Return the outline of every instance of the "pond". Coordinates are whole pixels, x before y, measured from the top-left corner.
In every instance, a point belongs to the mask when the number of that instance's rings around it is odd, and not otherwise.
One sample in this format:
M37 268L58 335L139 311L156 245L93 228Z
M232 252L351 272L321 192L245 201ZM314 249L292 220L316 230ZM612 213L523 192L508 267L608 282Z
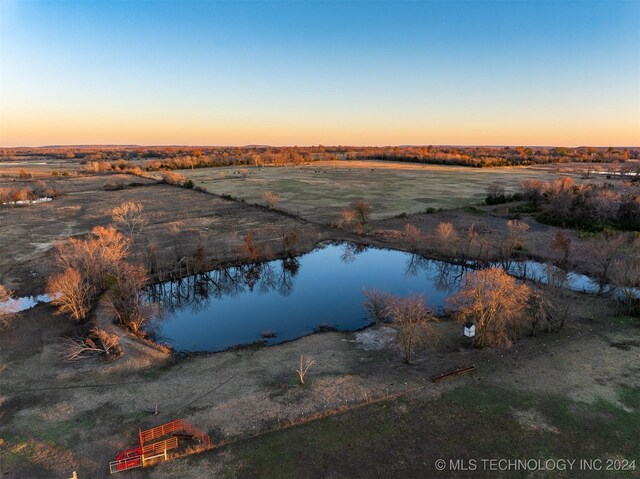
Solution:
M0 313L5 312L10 312L15 313L27 310L37 305L38 304L51 302L52 299L49 295L43 294L42 295L32 296L25 296L11 299L4 302L0 302Z
M463 271L461 267L399 251L361 247L352 243L322 244L310 253L294 258L212 271L179 280L157 284L149 288L149 300L161 304L159 316L151 321L147 331L158 341L168 343L180 352L219 351L232 347L261 341L269 345L296 339L320 330L354 331L371 324L362 305L364 289L379 289L398 295L422 294L430 306L440 311L446 307L446 298L458 290ZM513 263L510 270L512 274L546 280L545 266L536 262ZM593 281L584 276L571 275L567 283L570 288L589 291L598 289Z

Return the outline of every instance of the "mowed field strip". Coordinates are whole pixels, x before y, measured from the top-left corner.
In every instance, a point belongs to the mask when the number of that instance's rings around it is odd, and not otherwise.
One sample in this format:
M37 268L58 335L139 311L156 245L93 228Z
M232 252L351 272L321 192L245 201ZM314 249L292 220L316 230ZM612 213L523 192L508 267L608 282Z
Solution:
M215 194L227 194L248 202L265 204L262 195L269 190L280 196L279 208L315 221L331 222L336 220L342 210L355 200L364 199L372 205L371 218L376 219L388 218L403 213L410 214L424 211L428 208L450 209L483 203L489 184L496 183L503 185L508 193L515 192L523 179L532 178L548 181L558 177L558 173L549 168L541 167L508 167L485 169L377 161L325 161L299 166L255 168L206 168L180 171L199 186ZM579 176L574 173L566 173L577 181Z

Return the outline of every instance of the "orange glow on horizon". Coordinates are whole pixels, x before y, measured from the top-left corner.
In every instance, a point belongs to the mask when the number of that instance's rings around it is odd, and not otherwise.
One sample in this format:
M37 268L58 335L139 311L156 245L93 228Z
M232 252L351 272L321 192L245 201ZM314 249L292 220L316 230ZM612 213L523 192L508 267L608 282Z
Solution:
M361 145L376 146L412 144L581 146L640 146L640 127L636 128L628 121L604 126L582 121L559 120L553 123L537 120L506 121L498 119L487 119L478 125L471 120L458 122L452 117L440 122L426 120L409 122L387 121L371 118L346 118L342 120L321 119L299 123L285 118L276 123L265 118L244 119L202 118L190 119L178 116L169 120L162 116L133 118L117 115L47 115L44 111L37 115L26 113L13 116L10 121L2 116L0 124L0 147L21 146L127 144L150 145L233 145L264 144L276 146L335 145Z

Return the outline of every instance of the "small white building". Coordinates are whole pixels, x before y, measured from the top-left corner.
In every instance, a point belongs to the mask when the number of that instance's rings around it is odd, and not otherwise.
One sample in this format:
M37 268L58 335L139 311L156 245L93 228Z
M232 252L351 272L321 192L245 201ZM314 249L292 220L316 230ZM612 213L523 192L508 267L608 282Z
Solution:
M475 336L476 332L476 326L475 324L471 322L467 322L464 326L464 336L471 338Z

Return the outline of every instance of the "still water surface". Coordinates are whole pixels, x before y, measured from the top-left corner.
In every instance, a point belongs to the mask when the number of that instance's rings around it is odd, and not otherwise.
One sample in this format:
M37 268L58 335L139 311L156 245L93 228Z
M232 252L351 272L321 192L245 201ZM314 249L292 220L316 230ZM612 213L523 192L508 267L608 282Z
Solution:
M446 307L446 298L459 290L462 267L398 251L370 248L365 250L351 243L324 244L309 253L296 258L213 271L181 280L157 284L150 288L150 300L160 302L162 314L150 323L150 331L157 340L171 344L178 351L220 351L234 346L261 341L274 344L302 337L320 329L355 330L368 326L370 322L362 305L363 289L379 289L398 295L423 294L430 306L438 310ZM509 270L514 274L545 281L546 271L541 263L513 263ZM597 287L587 276L569 275L568 288L593 292ZM275 332L275 337L262 338L266 331Z

